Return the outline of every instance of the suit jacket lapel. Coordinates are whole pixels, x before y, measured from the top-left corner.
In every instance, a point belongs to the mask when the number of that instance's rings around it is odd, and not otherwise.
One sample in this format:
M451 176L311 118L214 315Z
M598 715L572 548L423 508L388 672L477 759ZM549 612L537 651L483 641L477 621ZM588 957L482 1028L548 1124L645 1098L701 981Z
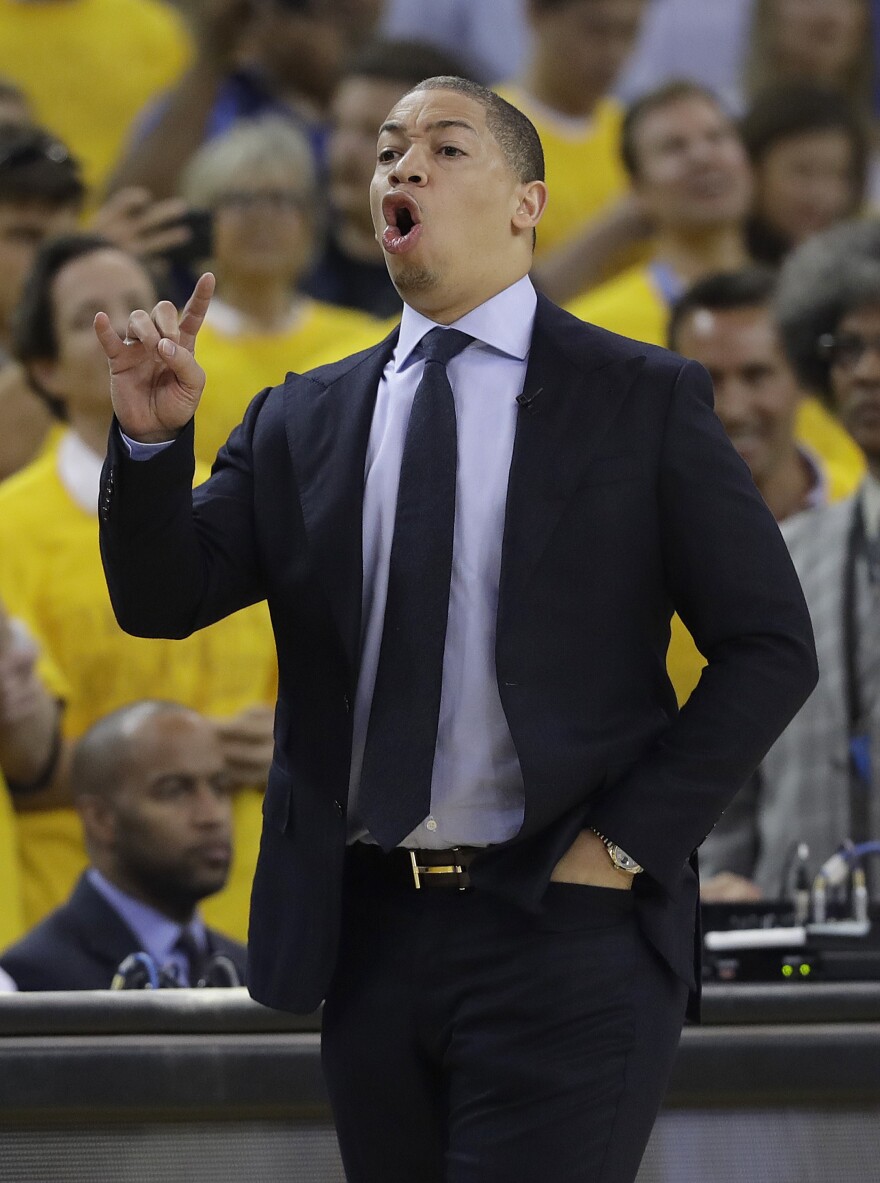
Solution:
M67 906L71 916L75 919L83 944L99 962L114 969L132 952L140 949L140 940L116 911L92 885L84 873L79 879Z
M351 668L356 671L359 666L363 569L362 520L365 459L378 384L397 339L397 329L388 338L353 364L348 360L328 368L318 377L297 379L285 389L287 435L310 549L316 572L325 591Z
M499 626L505 604L509 604L535 568L568 501L584 478L591 460L625 400L625 396L644 362L640 356L622 361L612 358L600 333L592 341L583 337L584 326L539 296L525 386L519 410L508 486L499 595Z
M499 626L504 606L528 578L542 554L570 496L574 493L642 364L641 357L620 362L610 354L601 334L584 337L584 325L539 296L524 393L531 402L520 408L508 486L499 595ZM327 596L352 670L359 667L363 563L362 540L363 472L378 382L397 341L397 331L353 364L348 359L314 377L294 379L285 389L287 436L314 566Z

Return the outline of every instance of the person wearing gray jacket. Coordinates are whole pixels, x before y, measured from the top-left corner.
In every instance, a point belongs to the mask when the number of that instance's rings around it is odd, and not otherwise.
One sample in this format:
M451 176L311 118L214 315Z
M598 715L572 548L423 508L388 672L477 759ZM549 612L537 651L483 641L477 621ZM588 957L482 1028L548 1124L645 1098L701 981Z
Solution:
M728 873L731 898L752 898L754 885L769 899L789 892L795 851L800 842L809 845L808 870L812 876L844 840L863 841L880 836L880 587L880 223L852 222L833 228L802 245L783 268L777 300L777 311L786 351L804 387L823 394L865 454L869 472L853 498L796 515L781 526L803 588L814 627L820 675L816 689L767 754L757 774L724 813L701 849L701 870L706 877Z

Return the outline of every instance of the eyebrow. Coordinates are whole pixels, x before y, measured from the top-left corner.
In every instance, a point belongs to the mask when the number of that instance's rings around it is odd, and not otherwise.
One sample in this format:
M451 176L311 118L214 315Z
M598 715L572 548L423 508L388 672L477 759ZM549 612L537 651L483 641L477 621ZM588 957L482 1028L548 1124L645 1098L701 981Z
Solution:
M441 119L426 125L426 131L432 131L438 129L444 129L452 127L456 127L464 129L476 134L476 129L473 125L466 121L458 119ZM405 133L406 129L405 125L397 121L388 121L383 123L379 130L380 135L386 132L398 132Z

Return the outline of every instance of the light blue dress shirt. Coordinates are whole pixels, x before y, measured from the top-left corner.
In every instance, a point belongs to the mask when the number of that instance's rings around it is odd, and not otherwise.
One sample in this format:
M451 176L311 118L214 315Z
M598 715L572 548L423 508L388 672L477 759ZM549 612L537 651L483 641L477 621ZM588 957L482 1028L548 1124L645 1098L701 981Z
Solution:
M433 769L430 816L402 843L407 846L440 849L456 845L487 845L512 837L521 826L524 806L522 774L499 697L494 658L501 552L508 481L518 409L516 398L523 391L537 298L527 276L449 326L472 335L476 340L446 366L456 406L458 459L452 569L437 744ZM361 666L354 707L354 738L350 785L351 838L367 837L357 822L357 791L381 641L398 484L406 430L414 395L425 366L417 344L436 324L405 305L398 343L380 379L366 457L363 512L363 581ZM401 726L406 726L406 691L401 689Z
M524 813L524 790L520 766L500 700L495 667L496 620L505 507L518 408L516 397L523 392L537 300L531 281L526 276L450 325L476 338L446 369L456 405L458 460L452 570L439 721L429 815L404 841L404 846L438 849L459 845L490 845L513 837L521 827ZM353 748L350 777L349 840L371 840L357 817L357 792L381 641L400 467L410 410L425 365L417 344L436 324L405 305L398 342L380 380L367 451L364 477L361 665L353 712ZM125 439L133 459L145 459L167 445L144 445ZM406 687L401 688L401 726L406 726Z
M88 881L113 909L137 938L140 945L139 951L147 953L159 968L170 967L181 985L190 985L188 978L189 963L184 955L174 947L185 928L192 934L196 942L203 951L207 951L207 935L203 921L197 916L184 927L160 913L153 908L127 894L108 880L96 868L90 868L87 872Z

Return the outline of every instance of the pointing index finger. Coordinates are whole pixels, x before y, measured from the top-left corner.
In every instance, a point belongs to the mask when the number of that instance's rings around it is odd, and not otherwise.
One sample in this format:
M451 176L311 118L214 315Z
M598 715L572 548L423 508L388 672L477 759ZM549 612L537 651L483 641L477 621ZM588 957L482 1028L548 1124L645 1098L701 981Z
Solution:
M204 321L215 286L215 278L212 273L206 272L199 278L189 299L182 312L179 328L180 334L179 342L181 346L193 353L197 335Z

